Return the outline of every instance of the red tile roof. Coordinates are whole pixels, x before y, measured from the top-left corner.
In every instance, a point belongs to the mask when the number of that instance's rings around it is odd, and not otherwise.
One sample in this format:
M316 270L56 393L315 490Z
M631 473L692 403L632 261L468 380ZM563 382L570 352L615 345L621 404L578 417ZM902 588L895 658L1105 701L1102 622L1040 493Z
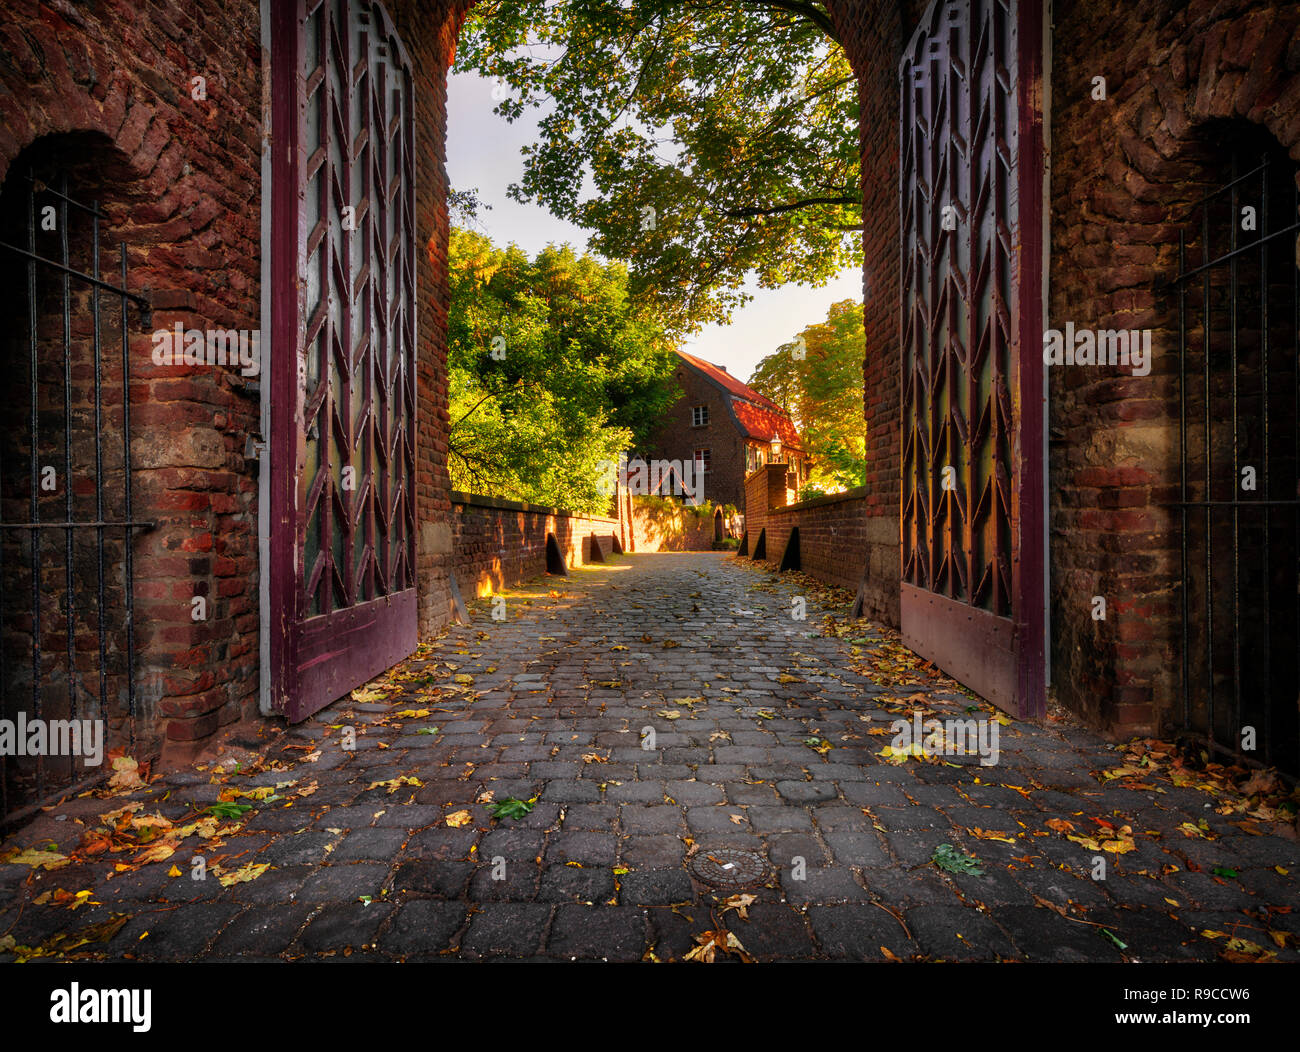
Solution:
M768 444L774 435L778 435L786 448L802 450L802 444L797 430L787 414L775 403L740 381L718 366L679 350L678 355L690 365L727 391L730 405L739 423L743 437Z
M765 443L769 443L774 434L779 436L784 447L802 450L802 444L796 428L790 418L778 410L775 411L737 399L732 401L731 406L740 424L745 437Z
M779 406L738 380L723 369L702 359L678 350L677 354L688 363L725 388L732 396L740 398L778 413L782 412Z

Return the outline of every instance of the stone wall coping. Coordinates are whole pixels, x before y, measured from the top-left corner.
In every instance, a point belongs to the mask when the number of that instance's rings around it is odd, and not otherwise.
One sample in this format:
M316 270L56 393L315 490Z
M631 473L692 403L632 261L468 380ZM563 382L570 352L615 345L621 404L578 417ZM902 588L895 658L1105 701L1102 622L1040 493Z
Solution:
M864 499L867 494L867 486L862 486L840 493L815 498L778 508L772 509L770 513L778 513L795 511L849 501Z
M474 494L452 490L450 496L452 504L479 506L558 517L584 519L593 522L617 525L619 520L600 516L587 515L566 510Z

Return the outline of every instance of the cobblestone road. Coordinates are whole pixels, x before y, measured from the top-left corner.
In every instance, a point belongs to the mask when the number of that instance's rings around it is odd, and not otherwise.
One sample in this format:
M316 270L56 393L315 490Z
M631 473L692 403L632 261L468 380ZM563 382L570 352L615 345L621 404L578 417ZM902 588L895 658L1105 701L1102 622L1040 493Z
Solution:
M1092 774L1122 764L1121 753L1090 733L1017 724L1001 726L996 766L881 760L896 713L919 701L942 716L966 717L967 696L906 686L886 688L850 670L850 648L876 638L864 622L845 639L820 634L825 608L809 596L806 621L790 616L798 585L718 553L630 556L510 591L499 622L488 599L471 604L472 624L455 627L356 700L342 702L270 744L266 754L280 769L180 770L131 795L72 800L9 840L3 849L45 847L72 860L51 870L15 861L0 866L0 927L13 958L41 948L80 956L153 960L331 958L683 959L706 931L730 930L752 960L996 959L1086 961L1215 959L1235 937L1234 952L1296 960L1298 844L1218 809L1220 798L1154 774L1128 789ZM729 849L758 852L772 869L743 916L692 875L686 862ZM131 869L156 833L142 816L163 816L162 842L235 788L252 811L193 830L169 857ZM981 874L946 874L930 861L941 843L977 857ZM536 802L522 819L493 818L486 795ZM1132 850L1102 852L1067 835L1123 842L1130 826ZM114 829L108 850L88 854L83 837L97 827ZM135 801L144 806L106 824L97 816ZM58 891L91 893L77 910L61 904ZM101 939L76 948L60 932ZM207 878L194 881L194 857L202 857Z

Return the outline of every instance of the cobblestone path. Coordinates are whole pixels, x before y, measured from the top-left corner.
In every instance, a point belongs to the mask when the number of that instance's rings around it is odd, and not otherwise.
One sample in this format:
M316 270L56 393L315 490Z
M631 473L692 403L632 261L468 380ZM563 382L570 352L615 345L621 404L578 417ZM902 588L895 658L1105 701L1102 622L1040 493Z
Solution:
M864 622L845 639L821 634L826 608L809 595L806 620L791 616L799 585L720 553L634 555L508 591L501 621L490 599L471 603L472 623L455 627L385 678L266 744L266 761L232 771L179 770L132 794L71 800L11 838L0 852L42 847L71 858L58 868L32 867L30 854L0 866L0 959L43 951L84 957L156 959L683 959L707 932L732 931L740 945L717 949L717 960L895 959L1113 961L1209 960L1224 952L1296 960L1298 844L1239 814L1219 814L1220 797L1160 775L1104 781L1093 773L1120 766L1123 753L1084 731L1001 723L997 765L885 761L891 722L916 702L942 717L967 718L968 696L912 686L884 687L850 670L851 650L876 638ZM766 883L744 889L743 911L725 906L734 889L713 890L691 871L701 855L729 862L728 849L758 853L771 867ZM211 816L160 861L139 863L157 833L142 816L163 816L162 843L223 798L244 814ZM945 873L931 859L943 843L975 858L979 873ZM535 803L523 818L492 818L493 806L511 798ZM84 837L100 827L111 847L88 854ZM144 806L104 822L98 816L136 801ZM75 911L58 893L91 892ZM97 939L79 947L59 932ZM200 856L206 879L191 879Z

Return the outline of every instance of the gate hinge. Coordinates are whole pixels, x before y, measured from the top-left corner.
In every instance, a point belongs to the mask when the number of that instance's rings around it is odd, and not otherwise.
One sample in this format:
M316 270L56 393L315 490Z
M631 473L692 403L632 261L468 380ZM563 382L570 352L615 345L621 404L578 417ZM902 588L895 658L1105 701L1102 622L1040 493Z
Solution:
M244 457L245 461L256 460L259 462L266 450L267 442L259 436L255 436L250 433L246 438L244 453Z

